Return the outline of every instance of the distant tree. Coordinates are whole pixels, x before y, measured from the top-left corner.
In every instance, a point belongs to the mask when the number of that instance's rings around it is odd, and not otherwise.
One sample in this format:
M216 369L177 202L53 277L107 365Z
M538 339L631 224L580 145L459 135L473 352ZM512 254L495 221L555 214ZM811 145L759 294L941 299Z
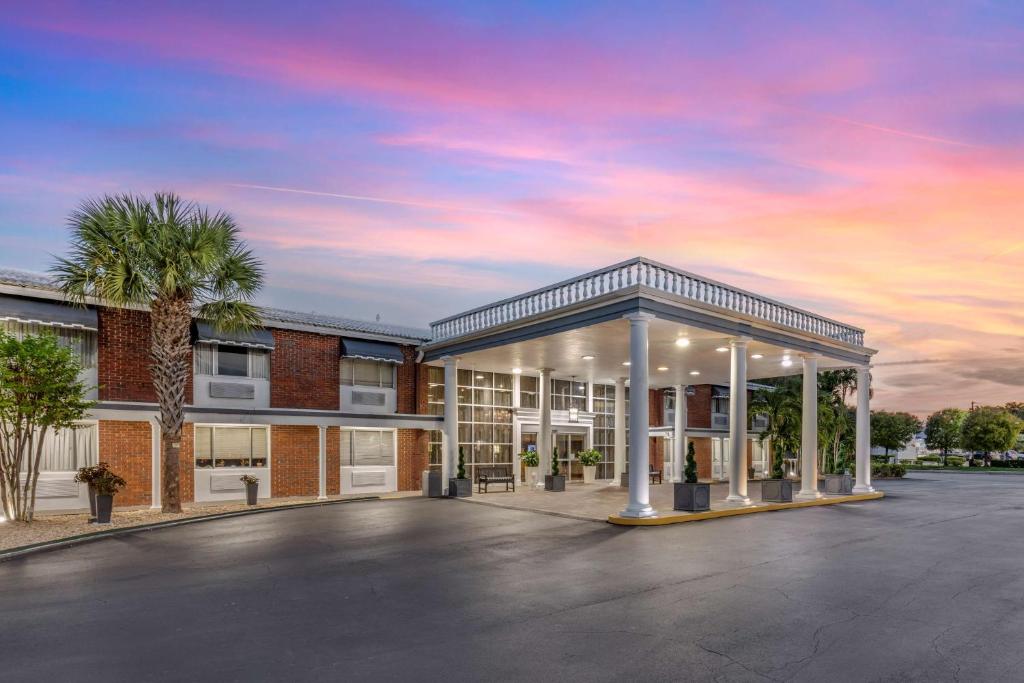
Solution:
M941 450L943 459L944 466L950 450L960 448L961 444L961 432L966 415L966 411L956 408L949 408L933 413L927 420L925 426L926 446L931 449Z
M871 427L872 445L884 448L887 460L891 451L898 451L905 447L922 427L920 420L913 415L903 412L874 411L871 415Z
M50 432L74 427L84 416L93 403L85 399L87 388L80 380L81 364L73 351L61 345L53 335L30 335L20 340L0 332L0 508L5 519L29 522L33 519L37 486L44 443Z
M1019 419L1024 421L1024 402L1009 402L1002 407L1008 412L1009 412Z
M1000 407L979 407L969 412L965 418L962 426L961 439L962 447L969 450L986 453L1010 449L1014 445L1021 430L1022 422L1011 413Z

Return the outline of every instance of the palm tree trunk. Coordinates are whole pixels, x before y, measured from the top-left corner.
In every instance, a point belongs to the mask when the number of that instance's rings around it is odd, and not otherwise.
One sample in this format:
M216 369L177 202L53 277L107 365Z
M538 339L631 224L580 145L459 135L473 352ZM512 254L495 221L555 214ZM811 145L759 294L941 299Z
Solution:
M180 479L180 463L181 437L184 420L185 392L190 371L190 340L191 308L188 299L155 299L151 307L151 373L159 404L162 440L162 513L181 512Z

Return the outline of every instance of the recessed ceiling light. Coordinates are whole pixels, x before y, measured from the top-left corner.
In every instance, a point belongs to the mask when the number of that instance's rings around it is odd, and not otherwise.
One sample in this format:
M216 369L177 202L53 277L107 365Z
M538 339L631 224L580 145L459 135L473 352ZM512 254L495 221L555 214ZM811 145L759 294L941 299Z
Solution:
M589 361L594 359L596 357L592 355L585 355L580 358L583 360Z
M656 369L659 371L667 371L669 368L666 366L660 366Z
M690 340L685 337L681 337L676 339L675 344L680 347L686 347L690 345Z
M753 359L761 359L763 358L763 354L758 354L752 354L751 357Z
M478 374L474 377L479 380L485 379L483 378L486 377L482 374Z
M630 361L626 361L621 364L624 366L630 366L631 364L631 362Z
M787 358L786 357L783 361L782 359L781 365L784 367L788 367L792 366L793 363L791 359Z
M728 347L717 347L715 350L718 352L725 352L729 350Z
M516 367L512 369L512 373L515 374L520 374L522 373L522 369L518 367Z
M691 370L689 374L692 376L696 376L700 375L700 372L696 370L692 371Z

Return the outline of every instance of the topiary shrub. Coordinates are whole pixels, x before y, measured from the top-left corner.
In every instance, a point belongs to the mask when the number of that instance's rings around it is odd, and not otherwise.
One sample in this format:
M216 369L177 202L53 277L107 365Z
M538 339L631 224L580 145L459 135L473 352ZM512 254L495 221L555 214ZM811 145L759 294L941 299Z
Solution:
M688 445L684 473L685 483L698 483L697 466L695 459L695 448L694 444L691 440Z
M772 479L785 479L783 457L782 450L773 448L773 452L771 476Z
M558 451L557 447L554 447L552 457L552 461L551 474L554 476L558 476L560 473L558 458Z
M457 478L460 479L466 479L465 465L465 461L464 452L463 446L459 445L458 455Z

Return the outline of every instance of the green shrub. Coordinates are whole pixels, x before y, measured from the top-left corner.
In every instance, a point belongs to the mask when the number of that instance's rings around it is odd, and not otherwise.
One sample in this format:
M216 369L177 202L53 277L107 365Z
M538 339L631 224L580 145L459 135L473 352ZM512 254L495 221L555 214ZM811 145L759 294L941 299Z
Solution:
M599 451L592 449L579 451L577 454L577 458L583 466L595 466L601 462L602 456Z
M937 455L925 455L917 458L917 460L921 462L925 462L936 463L941 462L941 457Z
M946 461L946 465L956 467L962 467L965 461L964 457L956 456L947 456Z
M554 476L558 476L560 473L558 458L558 450L556 446L553 450L552 458L551 473Z
M697 483L698 479L697 472L697 465L695 459L695 450L694 441L689 441L688 446L684 471L685 483Z
M457 478L460 479L466 479L465 465L465 461L464 452L463 446L460 445L458 451Z
M524 466L529 467L535 467L539 466L539 454L535 451L525 451L520 454L520 459Z
M900 478L904 476L906 472L906 468L903 464L897 463L874 463L872 467L872 476L882 478Z

